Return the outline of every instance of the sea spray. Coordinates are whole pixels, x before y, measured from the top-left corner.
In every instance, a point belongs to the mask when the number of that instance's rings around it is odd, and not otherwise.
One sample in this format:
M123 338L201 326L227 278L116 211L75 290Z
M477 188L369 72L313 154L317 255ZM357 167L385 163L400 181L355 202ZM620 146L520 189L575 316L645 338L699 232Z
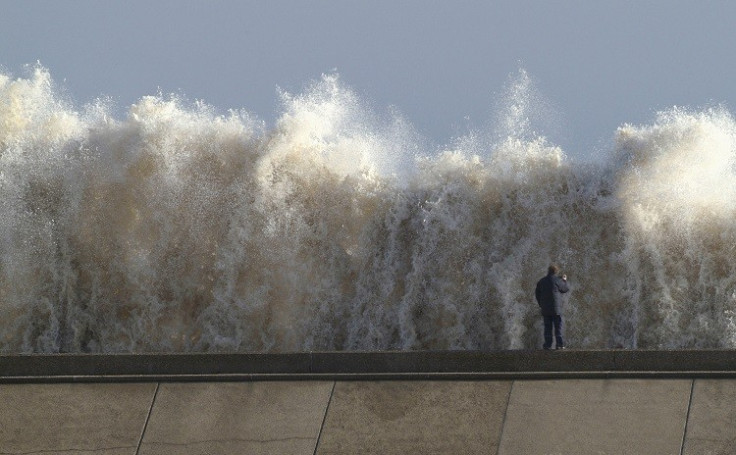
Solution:
M123 119L114 119L103 100L76 110L59 95L47 70L38 66L26 79L0 75L0 348L4 352L166 352L433 349L518 349L539 347L541 322L533 296L534 284L552 260L561 263L574 289L565 316L570 345L587 348L734 347L736 331L734 160L736 123L727 109L688 110L674 108L659 114L652 125L619 127L609 159L580 165L534 130L534 86L523 70L512 82L495 128L471 132L440 148L429 146L399 113L377 114L334 74L326 75L299 94L281 93L282 115L272 127L244 111L220 115L211 106L158 95L140 98Z
M621 255L628 266L631 302L636 309L639 331L637 339L641 345L669 348L684 347L712 348L733 345L734 330L735 276L734 246L736 242L736 198L736 123L730 113L722 108L696 112L675 108L667 112L660 113L654 125L641 127L622 126L617 133L618 158L625 161L620 172L617 195L621 203L620 215L624 229L625 247Z

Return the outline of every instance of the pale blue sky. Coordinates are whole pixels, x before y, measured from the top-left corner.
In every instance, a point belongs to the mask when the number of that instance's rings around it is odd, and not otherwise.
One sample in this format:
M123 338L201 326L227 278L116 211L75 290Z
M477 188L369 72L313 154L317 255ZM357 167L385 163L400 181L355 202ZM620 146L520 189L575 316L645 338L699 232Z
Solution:
M394 105L421 134L442 145L471 127L481 128L493 118L494 105L511 75L523 67L535 81L538 89L559 114L548 123L558 125L545 133L571 156L584 159L596 148L606 147L620 123L650 123L656 111L676 105L696 108L716 104L736 107L736 26L736 2L680 1L420 1L416 0L326 1L159 1L155 0L85 1L0 0L0 68L16 77L25 76L23 65L40 61L78 105L107 94L115 99L122 110L145 95L174 92L212 104L219 110L244 109L271 123L278 112L277 86L294 93L335 68L343 81L381 112Z

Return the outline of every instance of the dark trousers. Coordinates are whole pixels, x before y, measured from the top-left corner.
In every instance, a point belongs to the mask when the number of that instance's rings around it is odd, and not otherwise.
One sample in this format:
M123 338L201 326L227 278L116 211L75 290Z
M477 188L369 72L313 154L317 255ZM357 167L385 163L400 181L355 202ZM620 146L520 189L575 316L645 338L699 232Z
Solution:
M554 325L554 331L556 342L556 347L559 348L564 346L564 342L562 337L563 323L560 314L555 316L543 316L544 320L544 348L551 348L552 344L552 328Z

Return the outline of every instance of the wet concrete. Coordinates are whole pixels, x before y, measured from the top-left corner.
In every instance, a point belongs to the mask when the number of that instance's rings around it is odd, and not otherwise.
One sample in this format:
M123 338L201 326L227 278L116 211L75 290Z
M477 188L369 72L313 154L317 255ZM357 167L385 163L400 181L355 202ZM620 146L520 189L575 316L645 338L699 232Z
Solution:
M375 454L398 455L414 453L421 454L441 453L446 454L481 454L496 453L499 442L511 385L511 381L391 381L357 382L337 382L317 451L318 454Z

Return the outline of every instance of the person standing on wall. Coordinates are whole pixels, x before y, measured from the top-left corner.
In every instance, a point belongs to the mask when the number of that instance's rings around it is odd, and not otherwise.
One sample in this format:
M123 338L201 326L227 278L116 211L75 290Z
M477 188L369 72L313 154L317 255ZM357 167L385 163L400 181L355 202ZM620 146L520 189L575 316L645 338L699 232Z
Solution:
M547 350L551 349L552 343L552 329L554 326L554 330L556 345L556 349L566 349L562 335L563 328L562 315L562 309L565 298L565 294L569 292L569 288L566 275L558 276L560 270L558 266L554 264L549 266L547 275L538 281L536 287L535 296L544 320L544 343L543 348Z

